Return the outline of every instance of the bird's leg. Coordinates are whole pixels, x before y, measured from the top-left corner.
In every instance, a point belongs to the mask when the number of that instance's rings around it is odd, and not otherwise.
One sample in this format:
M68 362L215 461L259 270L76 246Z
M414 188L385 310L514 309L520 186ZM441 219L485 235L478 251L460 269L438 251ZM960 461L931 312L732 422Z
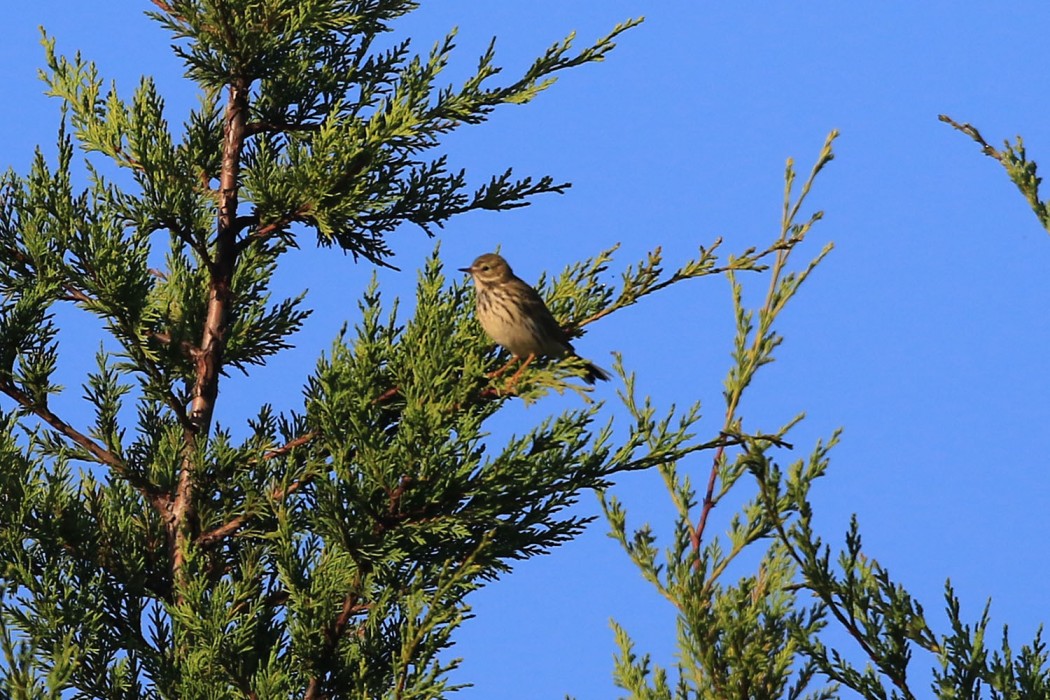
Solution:
M529 365L536 357L535 353L530 353L521 366L510 379L506 382L506 389L510 389L514 387L520 376Z
M521 359L517 356L512 354L510 358L504 366L493 372L488 374L489 379L494 379L499 377L505 373L513 364L515 362Z

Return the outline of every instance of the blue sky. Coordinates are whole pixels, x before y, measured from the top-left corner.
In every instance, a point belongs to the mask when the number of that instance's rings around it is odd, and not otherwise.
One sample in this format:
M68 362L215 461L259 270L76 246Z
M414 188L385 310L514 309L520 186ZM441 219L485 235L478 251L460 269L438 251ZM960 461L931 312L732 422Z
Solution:
M442 257L454 268L499 245L520 276L530 281L620 241L623 266L660 244L671 266L721 235L725 253L765 244L777 235L786 157L807 172L829 130L840 129L836 159L819 178L809 204L825 211L808 252L831 240L836 246L783 317L784 345L744 403L749 425L772 429L802 410L809 417L791 436L801 454L840 425L846 432L816 493L817 524L826 540L838 543L852 513L858 514L867 549L924 604L934 628L943 629L941 587L950 576L972 619L990 595L995 624L1009 623L1017 643L1029 640L1050 607L1044 539L1050 483L1046 452L1050 388L1050 239L1001 169L966 138L936 120L939 112L974 123L993 144L1020 132L1031 156L1050 165L1050 99L1041 76L1049 59L1050 10L1044 2L800 3L625 2L567 3L544 0L530 3L431 3L401 25L422 52L454 25L460 32L451 78L468 72L492 35L508 79L570 29L589 41L629 16L647 15L646 23L624 36L608 61L570 72L531 105L500 109L486 125L461 130L447 142L453 160L478 181L505 168L574 182L570 191L508 214L470 214L451 222L441 236ZM464 698L610 697L613 645L608 619L615 617L658 662L670 661L674 616L638 575L598 522L578 541L528 563L474 599L476 617L459 634ZM24 173L36 143L52 153L59 104L42 96L38 24L57 38L60 52L80 50L129 95L141 73L154 74L167 95L170 120L177 123L196 99L161 29L141 15L146 2L72 3L49 0L8 7L0 67L7 103L0 113L0 161ZM704 277L600 322L577 346L582 354L608 367L615 349L658 405L704 400L707 433L719 429L722 380L729 365L732 315L725 280ZM348 257L307 247L289 259L281 279L291 294L307 286L317 311L291 351L247 381L235 378L222 387L221 421L235 423L264 400L296 407L303 379L344 321L357 318L353 299L371 273ZM650 518L658 534L671 531L657 475L635 474L618 489L636 522ZM410 297L416 269L434 244L407 227L392 238L402 273L382 273L385 292ZM532 422L573 402L555 399L514 415ZM74 388L79 359L62 360ZM699 460L688 467L702 481L710 462ZM711 527L722 531L730 512L716 512ZM615 405L615 385L596 392ZM581 511L596 512L594 498L584 496Z

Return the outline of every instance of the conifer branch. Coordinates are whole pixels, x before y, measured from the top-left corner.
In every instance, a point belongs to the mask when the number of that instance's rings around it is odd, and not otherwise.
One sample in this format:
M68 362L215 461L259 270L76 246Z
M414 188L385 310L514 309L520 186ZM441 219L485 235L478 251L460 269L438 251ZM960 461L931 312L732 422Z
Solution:
M695 553L699 551L703 536L710 513L714 506L714 491L716 484L719 467L724 454L725 444L721 444L718 448L713 458L711 467L698 521L695 527L690 523L689 528L690 542ZM694 562L694 566L699 565L699 558Z
M801 241L800 237L777 241L763 251L756 253L754 248L749 249L739 256L730 256L728 264L714 267L714 253L723 241L719 237L709 248L701 248L700 258L674 273L667 279L656 281L660 271L661 250L658 246L650 255L649 262L641 267L633 278L627 280L617 299L607 307L578 321L565 325L565 331L574 337L579 329L626 307L636 304L640 299L684 280L698 277L722 274L733 271L748 271L761 272L767 268L760 262L773 254L792 247Z
M223 524L198 536L195 542L203 548L214 544L234 534L251 520L254 514L242 513ZM313 475L305 475L285 487L275 487L270 494L270 498L275 501L280 501L312 482ZM314 437L310 435L299 439L304 444ZM262 459L270 459L272 452L264 455ZM288 444L280 449L291 448Z
M196 426L190 418L182 404L175 395L170 388L163 388L162 392L167 404L187 434L187 440L196 432ZM129 351L133 354L149 377L160 387L167 385L158 366L143 353L133 346ZM96 299L68 282L62 286L66 293L61 299L88 305L93 305L99 303ZM145 336L166 344L171 344L170 335L157 331L147 331ZM182 341L181 347L186 357L192 358L196 350L188 342ZM124 324L130 342L134 343L131 337L134 333L130 324Z
M779 345L780 339L773 329L774 320L807 276L832 248L829 243L801 273L785 273L786 265L796 245L803 241L813 224L821 218L822 212L816 212L806 221L798 223L798 215L817 175L833 158L832 144L839 134L834 129L829 135L808 177L803 183L796 199L791 199L795 175L794 164L790 158L787 163L780 235L773 245L752 260L774 254L770 269L768 289L763 302L757 313L758 329L752 326L752 314L743 307L741 286L736 280L735 273L739 268L731 264L723 270L728 276L732 290L737 322L734 357L737 363L730 371L725 394L726 406L722 434L742 433L737 411L744 392L759 368L772 360L773 350ZM724 445L714 455L700 515L696 527L690 529L690 539L694 553L699 553L709 514L716 504L714 494L724 452ZM697 557L693 566L700 565ZM752 266L743 269L756 269Z
M174 220L166 217L164 220L157 222L160 226L167 229L172 232L182 241L192 249L200 258L209 270L213 267L214 262L208 249L206 243L197 239L191 232Z
M998 161L1004 168L1010 178L1022 193L1044 228L1050 231L1050 202L1040 199L1040 187L1043 179L1038 175L1038 167L1036 162L1028 159L1023 139L1018 135L1013 144L1004 140L1002 149L998 149L989 144L976 127L968 123L959 123L948 116L941 114L939 120L968 136L980 146L982 153Z
M869 658L876 658L875 652L866 640L853 615L843 610L830 592L809 587L813 593L821 599L836 619L858 644ZM773 522L779 540L785 547L787 552L803 572L808 571L807 561L794 545L793 540L785 529L783 519L775 518ZM775 501L764 483L760 483L760 494L766 502L766 507L772 512L777 512Z
M242 513L223 524L198 536L196 542L199 546L206 547L233 535L241 528L248 523L255 514ZM262 455L262 460L272 460L287 454L293 450L309 443L319 436L317 432L309 432L290 441L282 446L266 452ZM274 501L281 501L310 483L314 477L313 474L305 474L286 486L278 486L272 489L269 497Z
M720 459L721 453L727 447L738 446L757 440L765 441L774 446L786 449L793 449L793 445L785 441L778 436L765 434L744 436L724 434L717 439L692 445L679 449L667 451L655 451L638 459L615 465L604 472L606 475L648 469L658 465L674 462L696 452L717 449L715 460Z
M165 496L148 480L129 469L127 464L118 456L76 429L50 410L47 406L35 401L28 395L7 381L0 381L0 391L12 398L21 406L41 419L55 430L82 448L99 463L109 467L121 478L137 490L160 512L164 512L167 504Z
M164 388L162 392L167 404L185 431L188 440L196 431L196 426L190 418L182 404L169 388ZM78 302L87 305L93 305L99 303L96 299L80 289L69 283L64 283L65 296L59 297L66 301ZM164 381L160 370L155 363L142 353L133 351L136 358L150 377L159 387L168 383ZM171 343L170 335L157 331L146 331L147 337L152 338L167 345ZM193 358L195 351L195 347L183 340L181 347L186 357Z
M236 245L236 250L239 254L252 243L264 241L284 230L293 222L302 220L309 209L301 207L295 211L287 214L253 231L239 240ZM243 230L259 223L258 216L254 215L239 217L235 233L239 235Z
M163 12L174 17L178 17L171 6L163 0L150 0L156 6Z
M280 457L297 448L307 444L320 435L315 431L311 431L292 440L280 447L267 451L262 458L264 460L271 460ZM297 482L288 488L294 490L299 487L294 485L299 482Z
M360 603L358 593L350 592L344 597L341 609L331 625L324 629L324 644L320 654L323 659L327 659L333 655L349 624L350 619L356 614L367 612L370 606L365 603ZM319 700L324 697L322 693L323 676L312 676L309 682L303 700Z
M182 352L184 357L188 359L192 359L196 356L198 349L193 344L185 340L179 342L179 347ZM148 336L154 340L164 345L171 345L172 339L170 334L162 331L149 331Z

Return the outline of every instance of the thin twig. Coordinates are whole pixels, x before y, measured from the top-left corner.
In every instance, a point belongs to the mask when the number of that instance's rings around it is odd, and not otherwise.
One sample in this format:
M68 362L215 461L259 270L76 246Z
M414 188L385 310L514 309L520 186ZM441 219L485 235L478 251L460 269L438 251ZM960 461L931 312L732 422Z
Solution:
M190 360L194 360L199 351L197 347L187 340L181 340L179 343L179 348L182 352L184 357ZM172 341L170 334L160 331L147 331L147 336L164 345L171 345Z
M96 300L83 291L69 283L64 283L63 287L65 294L62 298L63 301L77 302L87 304L92 304L96 302Z
M226 538L234 533L247 522L248 518L247 514L243 514L234 518L220 526L199 535L195 541L198 546L203 548L208 547Z
M246 235L237 242L236 247L238 254L255 242L264 241L281 231L294 222L299 221L309 212L308 207L303 206L290 213L286 214ZM242 224L237 230L238 234L249 226L258 224L258 217L253 215L239 218Z
M780 280L781 272L794 246L802 240L802 235L790 237L791 223L808 188L808 182L803 189L803 193L793 210L788 210L789 197L785 199L785 210L780 238L769 249L752 259L756 260L775 252L776 256L772 266L769 289L762 308L759 312L759 326L755 333L751 346L747 354L747 370L739 381L739 386L728 397L723 429L723 434L731 432L743 390L752 374L757 370L761 344L764 340L768 329L764 324L772 315L772 306L776 288ZM699 519L695 528L691 528L690 539L694 553L699 553L710 512L715 507L714 492L717 482L719 467L724 454L724 445L718 449L714 455ZM730 272L736 268L728 266L721 271ZM699 556L694 562L694 567L698 567L700 563Z
M1004 157L1002 152L992 146L985 140L977 129L972 125L968 123L960 123L943 114L938 117L939 120L948 124L959 131L969 136L980 145L983 153L1004 163Z
M213 271L214 262L205 242L198 240L177 221L169 218L166 218L157 222L159 226L167 229L172 232L195 252L204 263L206 268Z
M372 400L372 405L383 403L398 396L400 389L398 386L393 386L388 389Z
M477 395L477 400L484 401L515 396L519 395L516 388L512 386L500 389L490 384L481 389ZM394 386L389 388L372 400L372 405L378 405L389 401L397 397L400 393L400 386ZM454 404L452 408L455 410L462 410L463 404ZM486 377L491 378L493 374L489 373Z
M741 445L753 440L760 440L767 441L776 446L787 449L793 449L792 443L788 443L773 435L761 435L741 436L724 433L717 439L703 443L699 443L677 450L652 453L633 461L625 463L605 473L609 475L623 472L644 470L653 466L679 460L693 453L717 448L715 463L720 459L722 451L727 447Z
M310 442L320 434L315 431L312 431L290 441L286 444L282 446L266 452L261 459L265 460L271 460L284 455L293 450Z
M345 632L350 620L353 615L365 612L370 608L367 604L358 603L358 596L355 592L351 592L344 597L343 604L339 614L325 633L326 640L333 651L336 646Z
M401 511L401 500L408 487L412 485L416 480L412 477L404 475L400 478L398 486L391 490L388 495L388 513L392 516Z
M609 306L579 321L574 322L566 326L565 330L570 334L577 329L592 323L619 310L636 304L640 299L670 286L685 279L691 279L734 271L753 269L752 264L779 251L793 247L800 239L792 238L774 243L770 248L752 256L742 256L728 265L706 269L692 275L681 275L676 273L669 278L652 286L636 296L625 299L618 299Z
M325 643L320 653L325 660L333 655L349 624L350 620L354 615L369 611L370 605L366 603L359 603L359 597L357 593L352 591L345 596L339 613L331 625L324 630ZM321 693L321 685L323 681L320 676L315 676L310 679L303 700L319 700L323 697Z
M199 535L196 539L196 543L202 547L210 546L234 534L250 521L257 514L245 512L235 517L223 524ZM313 479L313 474L307 474L286 486L278 486L271 491L270 498L275 501L281 501L310 483ZM263 455L263 459L271 459L292 449L296 446L306 443L316 435L311 433L294 440L284 446Z
M695 528L690 525L690 539L693 551L698 553L709 515L715 504L713 497L714 490L716 485L719 466L724 453L725 444L721 444L718 448L713 458L707 486L702 504L701 514ZM699 565L699 557L693 564Z

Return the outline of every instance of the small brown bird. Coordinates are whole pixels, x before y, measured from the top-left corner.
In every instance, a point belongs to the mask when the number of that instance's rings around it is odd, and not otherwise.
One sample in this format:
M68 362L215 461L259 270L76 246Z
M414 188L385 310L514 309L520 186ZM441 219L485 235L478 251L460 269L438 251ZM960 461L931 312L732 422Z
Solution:
M505 371L516 358L525 362L508 383L513 384L528 365L538 356L561 358L576 355L568 336L552 315L543 300L533 288L515 275L506 261L498 254L488 253L478 257L471 266L459 271L471 273L476 289L476 311L479 322L490 338L510 352L514 357L495 376ZM587 373L584 378L588 384L594 384L597 379L609 380L608 372L586 360Z

